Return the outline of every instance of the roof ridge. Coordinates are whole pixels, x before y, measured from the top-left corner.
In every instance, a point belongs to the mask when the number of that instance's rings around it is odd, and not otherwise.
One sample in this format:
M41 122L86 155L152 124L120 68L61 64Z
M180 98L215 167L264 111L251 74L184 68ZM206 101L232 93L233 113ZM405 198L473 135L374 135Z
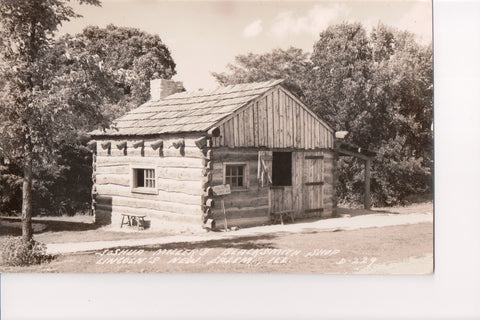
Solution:
M274 86L285 81L285 79L270 79L272 80L257 82L247 82L229 85L225 86L218 86L218 87L206 90L199 90L185 91L173 94L157 101L178 99L193 98L197 96L211 96L225 94L224 90L233 90L237 89L237 91L231 91L227 93L231 93L256 90L265 88L266 89ZM246 88L240 89L240 86L251 86ZM198 95L189 96L195 93L198 93Z

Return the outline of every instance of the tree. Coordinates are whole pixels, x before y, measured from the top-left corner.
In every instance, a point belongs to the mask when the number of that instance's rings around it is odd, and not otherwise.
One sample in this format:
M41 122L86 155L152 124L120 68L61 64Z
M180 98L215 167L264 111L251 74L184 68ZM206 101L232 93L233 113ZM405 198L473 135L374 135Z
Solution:
M301 49L291 47L285 50L278 48L264 54L257 54L249 53L245 55L239 55L235 57L235 63L226 65L229 72L217 73L213 72L212 74L220 84L224 85L244 83L248 82L265 81L282 78L285 79L285 84L288 89L299 97L303 97L303 86L304 82L302 78L311 68L308 53L304 53Z
M76 110L83 110L83 113L74 113L68 122L72 125L69 134L60 134L66 139L55 139L52 143L52 151L49 155L49 162L33 167L32 205L35 209L35 213L42 213L51 215L72 214L88 210L90 201L91 179L91 154L85 146L88 141L87 132L95 128L108 126L114 119L149 99L149 80L160 77L168 79L175 74L175 65L168 49L157 35L151 35L137 29L120 27L110 25L105 28L87 27L80 33L72 36L68 34L50 41L50 45L41 59L43 65L50 65L54 73L42 76L45 83L62 79L62 86L51 96L57 100L61 97L70 104L77 104ZM0 199L0 209L12 211L21 209L14 197L22 190L17 181L23 180L17 169L17 164L13 159L10 165L0 166L0 187L5 193ZM86 97L88 92L91 98L83 100L87 105L78 105L81 101L78 93ZM86 115L87 110L93 111Z
M288 78L293 83L299 97L336 130L346 130L350 132L347 142L377 151L378 155L373 163L371 181L373 204L377 205L401 203L411 195L430 191L433 163L433 139L431 130L433 99L433 67L431 46L422 46L416 43L412 34L379 24L369 35L360 23L344 23L330 26L319 34L319 38L314 44L310 61L306 61L308 56L303 54L300 60L293 54L248 54L236 57L234 65L228 65L229 73L213 74L222 85L275 78ZM339 198L348 201L361 201L363 186L363 162L351 157L342 157L339 162ZM302 68L294 68L297 64L298 59ZM297 49L288 49L294 52L302 52Z
M431 179L432 151L433 146L431 132L433 92L431 50L416 43L411 33L398 31L392 28L380 24L368 35L360 24L344 24L331 26L321 33L319 40L315 43L312 58L314 69L306 91L309 103L319 115L325 117L338 130L346 130L350 132L349 141L358 145L379 151L372 168L372 192L375 204L393 204L404 201L410 195L428 191ZM342 158L339 163L340 171L340 196L351 200L359 200L362 188L363 167L356 159Z
M318 114L333 126L335 130L344 130L357 133L353 142L366 146L366 142L373 133L370 127L365 126L369 121L372 105L368 95L372 89L370 82L371 74L370 65L372 54L367 34L361 24L357 23L352 24L345 23L331 26L320 34L320 38L314 45L314 49L311 58L314 67L307 80L306 90L307 104Z
M84 29L82 33L78 34L73 37L67 36L58 41L66 43L68 50L75 50L79 53L99 59L103 71L114 85L111 89L117 92L117 98L112 104L102 107L103 115L110 120L114 119L135 107L149 100L149 80L157 78L169 79L176 74L175 69L176 65L168 49L158 35L152 35L135 28L119 27L109 24L105 29L94 26L90 26ZM69 44L74 40L76 45Z
M20 161L23 172L22 203L22 234L25 241L32 240L32 186L34 166L48 163L49 156L55 153L55 142L68 136L60 134L72 130L71 118L74 114L83 118L96 113L90 106L89 101L98 98L101 93L97 93L89 86L91 78L99 75L96 68L91 69L92 73L73 72L57 77L57 64L45 58L51 51L53 36L59 25L72 18L79 17L68 5L68 1L56 0L33 1L27 0L0 0L0 70L4 83L1 100L0 124L1 148L2 156L14 162ZM94 5L100 5L99 0L79 0L79 2ZM88 62L78 58L79 64ZM70 91L77 84L75 92Z

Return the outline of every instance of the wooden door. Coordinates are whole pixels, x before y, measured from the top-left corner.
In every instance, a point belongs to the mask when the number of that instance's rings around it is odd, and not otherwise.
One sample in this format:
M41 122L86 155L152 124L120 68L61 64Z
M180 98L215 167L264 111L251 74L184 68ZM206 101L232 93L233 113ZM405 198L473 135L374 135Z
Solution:
M323 210L323 195L324 173L324 155L320 152L305 152L304 162L303 169L304 167L303 184L303 205L305 216L319 216Z
M294 212L293 189L293 178L292 176L293 172L292 168L293 164L293 156L292 152L273 152L272 163L272 180L273 184L270 188L271 212Z
M270 187L269 194L271 201L270 207L272 212L282 212L289 211L293 212L294 208L292 196L292 190L293 190L292 186L281 186L277 187Z

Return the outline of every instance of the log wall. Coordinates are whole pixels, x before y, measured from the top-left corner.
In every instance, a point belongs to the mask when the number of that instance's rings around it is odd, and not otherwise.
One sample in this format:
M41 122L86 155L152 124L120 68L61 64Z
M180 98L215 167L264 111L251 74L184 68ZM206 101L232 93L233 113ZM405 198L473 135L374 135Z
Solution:
M226 148L218 148L212 150L212 161L213 165L211 185L219 185L224 183L224 162L241 162L246 164L247 170L248 187L241 189L232 189L232 194L221 196L213 196L214 206L212 209L212 218L215 219L217 227L224 228L225 217L222 209L221 200L224 199L226 217L228 226L237 226L244 227L248 226L269 224L268 187L266 186L262 188L257 179L258 155L258 150L254 149L233 150Z
M228 226L237 226L241 227L266 224L270 224L270 212L289 210L295 211L295 218L318 217L326 218L333 216L333 209L335 205L333 181L334 167L334 152L330 150L292 151L292 186L280 187L271 187L265 184L263 188L258 178L258 155L263 152L253 148L243 149L216 148L212 150L213 167L211 185L224 184L224 163L229 162L245 163L248 171L248 188L233 190L230 195L220 196L213 196L214 206L211 210L211 217L215 220L218 227L223 228L225 219L220 200L224 200L226 216ZM271 168L270 163L265 164Z
M203 188L202 177L204 177L205 157L201 149L196 146L195 141L199 136L192 135L184 137L173 137L169 139L153 139L141 141L137 139L97 141L97 154L95 158L93 178L94 183L93 187L95 219L99 223L120 226L121 213L145 214L150 222L150 228L155 229L159 224L159 220L178 221L185 223L191 223L201 227ZM155 168L155 189L143 192L133 189L132 181L134 168ZM103 147L109 143L108 148Z

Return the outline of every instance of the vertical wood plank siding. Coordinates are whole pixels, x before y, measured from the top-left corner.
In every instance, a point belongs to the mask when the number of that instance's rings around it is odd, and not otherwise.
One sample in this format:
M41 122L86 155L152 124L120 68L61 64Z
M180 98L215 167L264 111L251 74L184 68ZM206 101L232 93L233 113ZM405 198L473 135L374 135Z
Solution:
M263 147L281 149L287 148L302 149L328 149L333 148L334 132L308 110L295 98L280 87L276 87L248 105L245 109L235 115L220 126L222 136L214 138L214 147Z

